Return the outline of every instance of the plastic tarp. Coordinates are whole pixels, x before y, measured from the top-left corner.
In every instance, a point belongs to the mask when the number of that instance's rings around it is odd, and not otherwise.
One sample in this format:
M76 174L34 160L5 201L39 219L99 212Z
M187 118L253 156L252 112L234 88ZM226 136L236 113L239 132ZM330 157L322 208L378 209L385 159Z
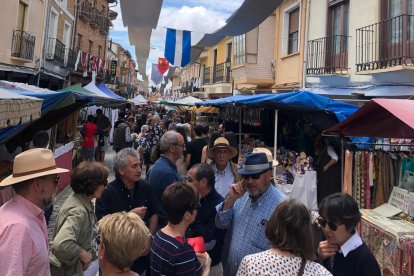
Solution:
M197 98L190 96L183 98L176 101L171 102L169 101L163 101L160 103L169 106L195 106L196 104L197 103L202 104L203 101Z
M58 92L71 92L75 94L78 99L85 100L87 100L89 106L95 105L95 94L85 89L79 84L75 84L75 85L58 90Z
M334 114L340 123L360 108L358 106L333 100L307 91L301 91L299 92L293 92L277 94L262 94L247 96L238 95L215 100L205 101L200 105L207 106L221 106L231 104L270 108L281 110L313 111L317 110L329 112Z
M387 138L399 138L414 139L414 100L396 99L373 99L362 107L356 112L340 123L331 127L324 132L326 134L339 134L344 137L347 136L363 136Z

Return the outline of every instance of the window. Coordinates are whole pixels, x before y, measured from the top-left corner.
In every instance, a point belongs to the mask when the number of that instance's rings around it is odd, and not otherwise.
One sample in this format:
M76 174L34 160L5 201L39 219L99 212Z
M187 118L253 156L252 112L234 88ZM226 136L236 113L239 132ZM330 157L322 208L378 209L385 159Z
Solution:
M298 51L298 45L299 25L299 7L289 13L289 17L288 36L288 49L287 54L291 54L299 52Z
M98 57L101 57L102 50L102 46L99 45L98 48Z
M244 33L243 35L237 36L236 35L233 39L234 49L234 65L240 65L245 63L245 39L246 35Z
M67 7L67 0L57 0L58 4L61 4L59 5L65 8Z
M89 40L88 51L88 53L92 54L93 45L93 41Z
M347 53L347 38L349 34L349 1L332 1L329 3L328 26L327 32L329 37L332 37L331 44L333 54Z
M17 19L17 23L16 30L19 30L24 31L25 25L26 16L27 10L27 5L21 1L19 1L19 6Z
M78 50L78 51L82 49L82 42L83 36L80 34L78 34L77 37L76 46L76 50Z

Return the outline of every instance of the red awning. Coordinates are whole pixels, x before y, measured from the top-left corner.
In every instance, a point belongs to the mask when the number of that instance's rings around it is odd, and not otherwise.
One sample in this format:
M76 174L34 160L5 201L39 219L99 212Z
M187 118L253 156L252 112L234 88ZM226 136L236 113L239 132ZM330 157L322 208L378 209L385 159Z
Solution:
M342 136L379 137L388 138L409 138L414 139L414 101L402 99L373 99L358 110L342 122L324 131L324 134L339 134Z

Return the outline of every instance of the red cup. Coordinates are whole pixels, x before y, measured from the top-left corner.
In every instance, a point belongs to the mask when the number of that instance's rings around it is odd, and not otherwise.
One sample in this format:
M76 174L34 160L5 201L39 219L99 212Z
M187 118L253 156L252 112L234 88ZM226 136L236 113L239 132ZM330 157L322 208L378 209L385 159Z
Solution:
M204 239L202 236L198 236L198 237L191 238L187 238L187 243L192 246L195 252L198 253L204 253L206 252Z

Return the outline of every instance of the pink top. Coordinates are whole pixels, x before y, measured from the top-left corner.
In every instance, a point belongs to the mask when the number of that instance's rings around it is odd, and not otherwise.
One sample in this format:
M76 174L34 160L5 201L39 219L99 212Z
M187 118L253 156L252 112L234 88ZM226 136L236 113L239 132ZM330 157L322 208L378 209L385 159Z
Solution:
M1 275L8 276L22 275L29 276L50 275L50 266L48 254L47 228L43 210L20 195L16 194L13 199L9 201L0 208L0 261Z

